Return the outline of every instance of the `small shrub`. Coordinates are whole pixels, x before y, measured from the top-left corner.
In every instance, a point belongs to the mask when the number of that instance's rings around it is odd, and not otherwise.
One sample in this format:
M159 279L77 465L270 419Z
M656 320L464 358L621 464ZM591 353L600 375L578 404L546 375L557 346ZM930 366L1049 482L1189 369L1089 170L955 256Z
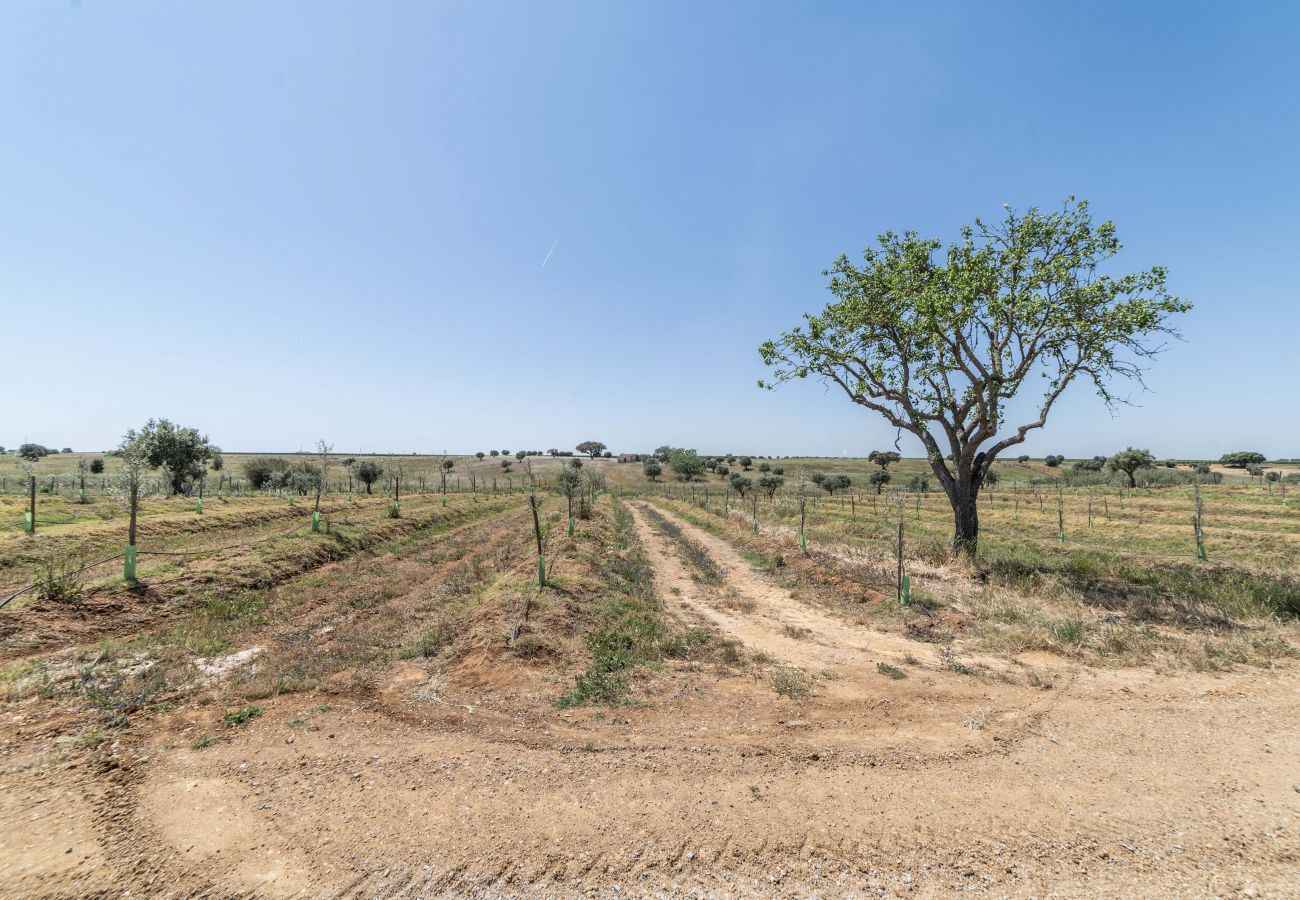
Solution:
M907 673L901 669L884 662L877 662L877 671L881 674L895 680L900 680L907 677Z
M812 695L814 686L814 678L801 668L790 666L777 666L770 675L770 681L773 688L777 693L790 699L803 699Z
M39 600L51 603L70 604L79 601L84 589L84 575L80 571L80 561L75 559L61 559L51 553L43 561L35 582L35 592Z
M263 710L256 706L248 705L235 710L229 710L223 714L222 720L226 727L236 727L244 725L262 715Z
M1082 643L1085 627L1081 620L1070 618L1065 618L1053 626L1053 631L1058 640L1064 645L1077 646Z
M531 633L518 636L512 648L515 655L527 659L536 659L555 655L556 651L554 647L542 637Z
M191 747L195 751L206 749L219 743L221 739L215 735L205 735L192 742Z

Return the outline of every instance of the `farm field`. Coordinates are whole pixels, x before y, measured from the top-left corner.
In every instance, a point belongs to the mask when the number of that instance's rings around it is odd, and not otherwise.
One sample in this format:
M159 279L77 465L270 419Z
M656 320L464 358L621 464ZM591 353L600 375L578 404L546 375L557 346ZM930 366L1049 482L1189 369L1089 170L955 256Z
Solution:
M40 577L51 559L99 562L63 602L28 590L0 610L3 716L0 720L0 892L8 896L82 896L107 883L143 895L461 896L468 894L940 895L964 889L994 896L1283 895L1296 893L1300 664L1299 509L1256 480L1127 488L1056 483L1061 470L1012 464L982 500L982 575L960 566L943 549L952 521L942 496L904 487L925 464L904 459L878 496L866 460L780 459L786 483L773 497L740 498L716 475L699 482L647 481L640 465L586 460L588 498L569 535L567 498L555 488L567 459L535 458L502 480L499 461L455 457L445 500L436 457L404 458L400 513L392 515L392 484L323 493L321 531L310 530L314 498L226 487L221 497L149 497L140 510L138 585L122 580L123 504L93 486L39 495L36 534L22 531L26 494L0 494L0 600ZM1199 560L1189 520L1195 489L1203 495L1207 560ZM811 485L813 473L848 474L854 486L830 495ZM42 477L75 477L76 459L46 458ZM897 602L899 523L909 602ZM225 471L238 478L244 459L226 453ZM537 588L538 530L547 583ZM805 545L798 543L801 474Z

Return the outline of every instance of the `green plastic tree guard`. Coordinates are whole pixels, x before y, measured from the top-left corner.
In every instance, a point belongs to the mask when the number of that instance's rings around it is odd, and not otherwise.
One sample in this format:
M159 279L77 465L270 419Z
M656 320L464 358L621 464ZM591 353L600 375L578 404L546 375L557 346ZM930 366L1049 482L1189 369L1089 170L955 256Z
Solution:
M312 520L312 533L318 533L320 529L320 517L318 511L313 511Z
M26 532L30 534L34 532L34 521L30 511L24 511L24 527Z
M574 533L575 521L573 517L568 518L568 527L567 532L568 536L572 537Z
M203 502L202 504L202 498L198 498L196 505L196 513L201 515L202 511Z
M125 550L124 559L124 577L126 581L132 582L136 581L137 548L133 545L128 545Z
M539 588L545 587L545 562L544 555L539 554L538 559L538 570Z
M910 575L904 575L902 581L900 593L900 605L907 605L910 600Z

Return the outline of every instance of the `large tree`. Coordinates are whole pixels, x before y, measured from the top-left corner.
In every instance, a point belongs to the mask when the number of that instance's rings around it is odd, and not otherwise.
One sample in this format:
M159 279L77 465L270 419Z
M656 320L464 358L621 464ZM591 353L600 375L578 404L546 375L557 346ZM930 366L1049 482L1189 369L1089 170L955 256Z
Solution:
M1123 451L1118 452L1108 459L1102 461L1113 471L1123 473L1127 478L1130 489L1136 486L1135 473L1140 469L1153 467L1155 463L1153 455L1147 450L1129 447Z
M585 441L578 444L575 449L579 452L587 454L594 459L607 449L604 443L596 441Z
M170 478L172 494L181 493L185 488L186 482L193 482L202 477L206 463L221 449L210 443L207 435L201 434L197 429L179 426L166 419L150 419L138 433L133 430L128 431L123 442L133 444L147 453L147 463L150 468L165 467Z
M978 492L996 457L1044 425L1057 399L1076 378L1088 379L1108 406L1123 402L1112 385L1117 378L1141 381L1142 363L1163 349L1152 336L1175 333L1169 321L1191 305L1167 292L1164 267L1115 276L1102 271L1121 248L1112 222L1094 224L1087 203L1069 199L1055 212L1009 210L997 224L977 219L948 247L912 232L883 234L858 266L842 255L826 274L835 300L800 326L759 347L774 376L764 387L814 375L840 388L853 401L919 438L954 511L954 550L973 558L978 546ZM1019 426L1007 421L1008 404L1032 401L1032 409Z

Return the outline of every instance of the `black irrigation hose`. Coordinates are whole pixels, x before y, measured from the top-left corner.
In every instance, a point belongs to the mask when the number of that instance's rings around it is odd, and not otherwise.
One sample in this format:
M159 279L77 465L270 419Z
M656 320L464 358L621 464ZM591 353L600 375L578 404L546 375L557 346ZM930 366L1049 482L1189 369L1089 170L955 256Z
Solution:
M274 534L264 538L241 542L220 547L191 551L169 551L137 550L137 555L180 556L197 556L266 542L290 535L308 526L306 522L286 531ZM36 582L10 594L0 602L0 609L4 609L14 599L36 588L40 582ZM120 553L88 565L67 574L76 575L117 559L123 558L126 554ZM348 521L339 523L351 525L356 523Z

